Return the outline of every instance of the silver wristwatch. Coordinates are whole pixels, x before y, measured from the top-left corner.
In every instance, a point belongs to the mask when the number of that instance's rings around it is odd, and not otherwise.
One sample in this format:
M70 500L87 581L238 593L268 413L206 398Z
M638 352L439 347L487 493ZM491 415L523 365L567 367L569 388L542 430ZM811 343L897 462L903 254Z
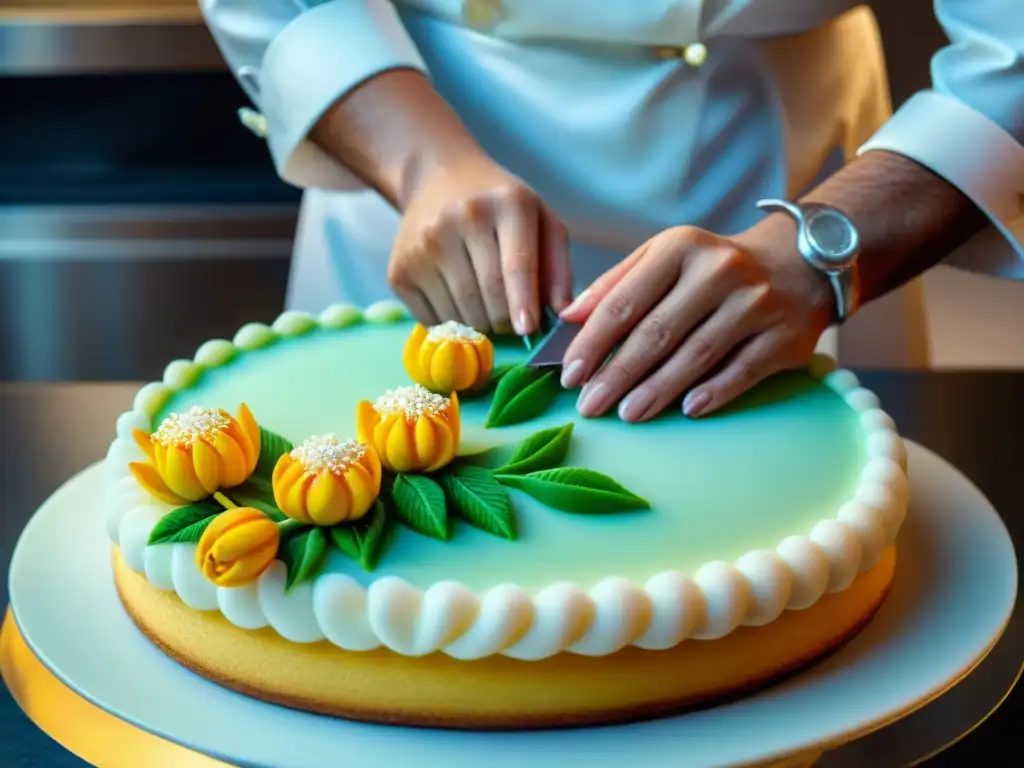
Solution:
M785 212L797 223L797 250L806 262L827 275L835 295L836 307L836 321L840 323L852 315L857 308L858 290L856 264L860 248L859 235L855 225L842 211L830 206L814 203L796 204L774 198L757 201L758 208L771 212Z

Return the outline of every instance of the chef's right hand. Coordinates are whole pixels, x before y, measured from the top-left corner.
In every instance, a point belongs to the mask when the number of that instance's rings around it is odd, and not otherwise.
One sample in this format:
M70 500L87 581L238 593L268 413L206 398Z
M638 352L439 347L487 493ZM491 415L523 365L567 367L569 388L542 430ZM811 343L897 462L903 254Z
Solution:
M451 319L482 331L532 333L540 327L541 309L545 304L560 312L571 300L572 282L566 229L533 190L485 156L475 155L432 168L417 184L406 205L390 259L388 277L391 286L419 321L428 326Z

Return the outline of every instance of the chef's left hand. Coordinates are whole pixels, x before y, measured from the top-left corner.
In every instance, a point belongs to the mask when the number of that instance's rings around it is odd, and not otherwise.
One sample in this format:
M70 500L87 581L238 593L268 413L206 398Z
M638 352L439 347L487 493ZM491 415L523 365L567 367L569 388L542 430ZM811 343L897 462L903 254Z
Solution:
M565 320L584 325L564 356L562 383L568 389L585 383L577 408L583 416L599 416L617 403L620 417L628 422L651 419L684 394L683 411L691 418L717 410L774 372L808 364L821 334L832 318L835 303L826 277L806 264L794 250L795 232L783 217L768 217L763 224L730 240L693 227L678 227L661 232L600 278L561 314ZM615 354L601 366L616 346Z

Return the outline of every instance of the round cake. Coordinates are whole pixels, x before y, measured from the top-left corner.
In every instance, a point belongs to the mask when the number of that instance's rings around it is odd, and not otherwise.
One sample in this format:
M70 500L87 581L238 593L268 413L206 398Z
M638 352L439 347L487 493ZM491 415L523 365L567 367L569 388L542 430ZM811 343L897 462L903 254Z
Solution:
M189 360L172 361L161 382L146 385L120 420L108 456L108 520L115 582L126 610L145 636L184 666L222 685L277 704L356 719L416 726L494 729L576 726L651 717L743 694L809 664L854 635L880 606L894 576L896 538L907 508L906 452L892 421L853 376L818 358L810 369L776 375L720 413L692 421L675 408L643 425L577 415L575 393L560 390L557 370L532 366L522 341L492 339L454 322L428 329L416 324L395 304L379 304L364 310L335 305L317 317L289 311L269 326L249 323L230 340L209 341Z

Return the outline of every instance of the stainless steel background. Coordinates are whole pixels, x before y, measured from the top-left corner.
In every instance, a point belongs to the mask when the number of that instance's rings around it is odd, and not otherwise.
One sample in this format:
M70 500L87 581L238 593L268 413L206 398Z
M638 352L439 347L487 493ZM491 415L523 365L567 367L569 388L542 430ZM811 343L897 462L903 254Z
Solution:
M230 335L246 320L271 321L282 308L299 193L277 181L262 143L238 125L234 111L246 102L201 23L196 0L0 0L0 381L129 380L158 378L167 360L189 355L207 338ZM944 41L927 0L876 0L897 104L927 82L929 57Z
M201 20L196 0L0 0L0 271L0 380L125 380L157 377L168 359L190 356L202 339L227 334L249 319L270 321L281 311L299 193L277 181L262 142L238 125L234 112L246 99L227 71Z
M39 75L99 73L177 69L201 70L219 68L222 60L201 22L197 0L0 0L0 75Z

